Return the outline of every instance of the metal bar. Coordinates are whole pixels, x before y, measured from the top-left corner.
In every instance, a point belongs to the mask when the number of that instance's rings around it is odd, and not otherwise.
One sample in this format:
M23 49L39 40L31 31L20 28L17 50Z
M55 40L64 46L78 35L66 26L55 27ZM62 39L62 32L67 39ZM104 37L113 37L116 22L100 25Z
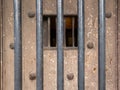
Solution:
M72 17L72 46L75 47L74 42L75 44L75 37L74 36L75 28L74 24L75 26L75 17Z
M78 0L78 90L84 90L84 51L85 53L84 46L84 40L85 42L84 37L84 0Z
M64 61L63 46L63 34L64 30L63 25L64 24L63 19L63 0L57 0L57 90L64 90Z
M50 49L50 42L51 44L50 40L51 36L50 38L50 24L51 26L50 20L51 20L49 16L48 19L48 46Z
M21 23L21 0L14 0L14 44L15 48L14 53L14 60L15 58L14 63L14 73L15 71L14 75L15 73L14 80L15 84L14 85L14 90L22 90L22 48L21 33L21 26L22 28Z
M36 0L36 60L37 58L36 63L36 79L37 77L36 82L36 90L43 90L43 0Z
M99 0L99 6L98 4L99 8L99 11L98 18L99 16L98 21L99 28L98 33L98 40L99 38L98 43L98 58L99 62L98 60L99 64L98 65L99 69L98 74L99 72L98 76L99 74L99 90L105 90L105 0Z
M66 47L66 19L64 17L64 47Z

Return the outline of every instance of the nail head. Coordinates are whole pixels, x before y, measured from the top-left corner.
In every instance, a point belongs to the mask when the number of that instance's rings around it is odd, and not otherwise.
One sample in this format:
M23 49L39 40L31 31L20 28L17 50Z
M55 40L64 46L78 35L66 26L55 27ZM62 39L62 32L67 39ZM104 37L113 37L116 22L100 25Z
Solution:
M69 80L73 80L74 78L74 74L73 73L69 73L68 75L67 73L67 79Z

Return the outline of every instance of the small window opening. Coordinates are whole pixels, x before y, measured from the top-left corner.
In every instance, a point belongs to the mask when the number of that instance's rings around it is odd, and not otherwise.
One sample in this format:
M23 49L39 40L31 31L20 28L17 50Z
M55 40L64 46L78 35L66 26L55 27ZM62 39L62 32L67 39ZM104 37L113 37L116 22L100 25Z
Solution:
M64 32L64 47L67 47L65 48L70 47L77 47L77 25L78 27L77 22L77 17L73 16L75 17L69 16L65 17L64 18L64 30L63 28ZM44 16L43 20L44 24L43 22L44 26L44 47L50 47L53 48L51 47L56 47L56 29L57 31L56 26L56 17L54 16Z
M78 32L78 27L77 18L75 18L74 29L74 33L75 31L74 36L74 44L76 48L78 45L78 40L77 36L78 38L77 30Z

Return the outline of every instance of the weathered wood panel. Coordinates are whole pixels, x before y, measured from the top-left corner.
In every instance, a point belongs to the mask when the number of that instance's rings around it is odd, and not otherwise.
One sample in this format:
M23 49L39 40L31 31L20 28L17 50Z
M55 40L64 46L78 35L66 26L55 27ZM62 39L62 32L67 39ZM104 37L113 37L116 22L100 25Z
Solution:
M117 21L118 27L118 31L117 36L118 34L118 44L117 42L118 48L117 47L118 51L117 49L118 53L117 51L118 59L118 87L119 89L118 90L120 89L120 0L118 0L118 23Z
M86 59L85 67L86 73L86 89L89 90L97 90L98 88L98 83L97 85L98 79L98 8L98 4L97 0L93 0L91 1L87 0L85 1L86 13L86 18L85 22L86 28L85 26L86 32L85 30L86 38L85 45L87 46L90 43L88 42L93 43L94 47L93 49L89 49L86 47L86 55L85 53ZM111 18L106 18L106 89L109 90L116 90L117 88L117 76L116 71L117 73L117 67L116 48L116 33L117 29L116 20L117 20L116 13L116 6L117 4L115 0L106 0L106 13L111 13Z
M13 37L14 37L13 34L13 29L14 31L13 26L13 0L3 0L3 33L2 37L3 41L3 90L9 90L9 89L13 90L14 88L14 51L9 47L10 43L13 43L14 42Z
M0 0L0 90L2 90L2 53L1 55L2 51L2 36L1 38L2 32L2 0Z
M36 18L34 17L35 18L30 18L28 17L28 13L32 13L31 12L35 13L35 0L23 0L22 5L23 11L22 18L23 16L22 24L23 22L22 26L23 24L22 29L22 37L23 51L22 49L23 53L22 56L23 54L23 90L36 90L36 80L30 80L29 77L30 74L35 73L36 75ZM27 4L28 3L30 4Z
M98 82L97 84L98 80L98 0L91 0L93 1L86 0L85 3L85 82L86 90L97 90L98 88ZM89 44L93 44L93 48L89 48Z
M116 90L118 89L117 84L117 34L116 36L117 30L117 0L106 0L106 84L107 82L106 86L107 90ZM107 14L108 14L111 13L111 17L108 18Z

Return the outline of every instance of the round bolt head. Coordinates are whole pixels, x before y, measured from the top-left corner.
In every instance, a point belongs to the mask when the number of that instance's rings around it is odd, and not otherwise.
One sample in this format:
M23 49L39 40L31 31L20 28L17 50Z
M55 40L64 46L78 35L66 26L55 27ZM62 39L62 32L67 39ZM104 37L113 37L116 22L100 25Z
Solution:
M74 78L74 74L73 73L69 73L68 75L67 73L67 79L69 80L73 80Z
M94 46L93 42L89 42L87 45L88 48L91 49L94 47Z
M32 12L28 12L28 17L31 18L35 17L35 12L31 11Z
M10 43L9 47L11 48L9 49L14 49L14 43Z
M106 13L106 18L111 18L112 14L113 13L110 12Z
M30 73L29 78L31 80L35 80L36 78L36 74L34 73Z

